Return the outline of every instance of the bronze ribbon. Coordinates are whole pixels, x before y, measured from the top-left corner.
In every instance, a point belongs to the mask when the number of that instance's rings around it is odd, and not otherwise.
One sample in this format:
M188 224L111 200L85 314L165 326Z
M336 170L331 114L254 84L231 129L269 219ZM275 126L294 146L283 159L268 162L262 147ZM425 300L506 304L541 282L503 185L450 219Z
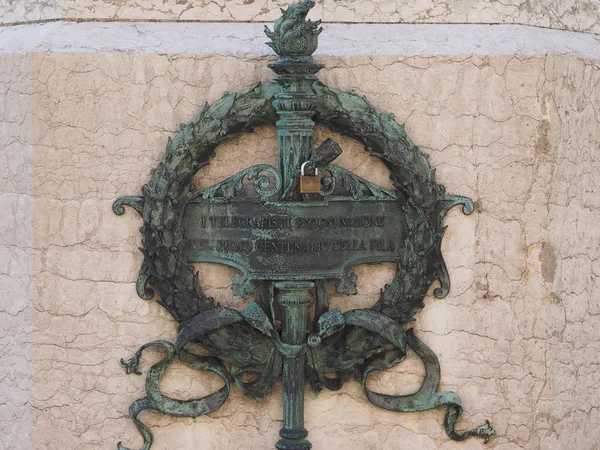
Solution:
M440 368L438 359L433 351L414 335L413 329L409 329L405 333L407 345L424 361L426 375L420 388L416 393L408 395L391 395L374 392L367 388L367 380L370 373L376 370L384 370L390 367L384 356L367 366L363 373L362 382L363 389L370 402L377 406L391 411L404 412L411 412L427 410L444 405L448 406L444 421L446 433L451 439L459 441L463 440L470 436L480 436L487 443L494 432L488 421L484 424L473 429L462 432L455 431L456 423L462 414L462 408L460 399L456 393L449 391L437 392L440 379ZM405 348L398 349L405 355Z
M260 393L270 391L281 374L282 358L279 336L264 312L257 304L253 303L241 312L226 308L215 308L196 315L181 326L174 345L167 341L153 341L141 347L130 360L121 360L128 373L142 374L139 370L139 359L146 348L153 347L166 351L166 357L156 363L149 369L146 381L146 396L137 400L130 406L129 413L144 440L141 450L149 450L153 441L151 430L137 418L142 411L153 410L174 416L193 417L207 414L219 408L229 396L231 376L217 357L194 355L184 349L188 343L216 330L236 323L245 322L266 336L276 341L275 349L265 361L259 379L249 383L242 382L243 372L232 366L232 373L236 383L251 397L260 397ZM444 405L448 407L444 420L446 432L451 439L460 441L470 436L480 436L487 442L494 431L489 422L474 429L461 432L455 430L456 423L462 414L462 407L458 395L449 391L437 392L440 379L440 366L436 355L414 335L413 329L405 330L394 320L372 309L358 309L341 314L338 310L327 311L319 321L313 340L316 345L320 345L321 339L337 332L347 326L364 328L390 342L395 348L371 358L361 368L363 390L372 404L391 411L410 412L426 410ZM178 400L163 395L159 389L161 378L177 355L184 364L194 369L210 371L218 375L224 382L223 387L211 394L201 398L186 400ZM409 395L391 395L374 392L367 388L368 377L372 371L386 370L405 359L407 345L424 361L426 374L419 391ZM345 380L341 377L331 379L324 376L310 350L308 354L309 377L316 377L321 384L331 390L338 390ZM118 443L118 450L131 450Z
M456 423L462 414L462 408L460 399L456 393L448 391L437 392L440 380L440 369L439 362L434 352L415 336L413 329L404 330L399 324L392 319L372 309L358 309L349 311L343 314L344 325L364 328L392 343L396 348L370 358L362 368L361 384L367 397L372 404L387 410L401 412L413 412L426 410L444 405L448 407L446 413L444 422L447 435L454 440L461 441L470 436L478 436L483 438L486 443L495 432L488 422L474 429L461 432L455 430ZM405 359L407 345L424 361L426 374L420 389L415 393L408 395L393 395L378 393L370 390L367 386L368 376L374 371L387 370ZM339 375L335 378L327 378L319 368L315 355L309 352L308 366L310 366L307 372L310 376L317 379L320 384L331 390L339 390L345 380ZM319 334L327 334L327 327L321 327ZM336 323L336 332L341 329L340 323Z
M224 382L224 386L214 393L201 398L186 400L179 400L168 397L160 393L159 388L160 380L174 359L177 354L174 345L166 341L153 341L142 346L130 360L121 360L128 373L134 372L141 375L139 368L139 359L146 348L153 347L163 350L168 354L162 359L151 367L146 378L146 396L135 401L129 408L129 414L144 440L141 450L149 450L154 440L150 429L137 417L142 411L153 410L176 416L191 417L207 414L219 408L226 400L230 391L230 379L229 375L219 360L213 357L196 355L184 350L179 351L179 358L185 364L194 369L210 371L218 375ZM119 442L117 450L130 450Z

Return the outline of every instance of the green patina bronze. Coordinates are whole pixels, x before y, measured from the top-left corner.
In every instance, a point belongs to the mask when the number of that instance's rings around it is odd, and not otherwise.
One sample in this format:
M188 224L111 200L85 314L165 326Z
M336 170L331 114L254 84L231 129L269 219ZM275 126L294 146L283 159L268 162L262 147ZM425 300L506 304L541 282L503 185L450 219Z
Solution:
M424 305L423 300L433 282L441 283L433 292L439 298L446 296L451 286L440 248L444 231L443 220L450 207L461 203L466 214L472 213L473 205L468 198L445 195L444 187L436 183L428 158L412 142L391 114L381 113L363 97L325 86L314 75L322 68L311 56L317 47L320 23L305 20L313 1L292 5L267 33L280 59L269 66L276 74L275 80L224 97L205 108L168 141L166 152L139 196L120 197L113 205L115 214L124 214L123 205L130 205L143 217L142 236L144 259L137 282L137 293L145 300L155 298L180 324L175 342L153 341L141 347L131 359L121 361L128 373L140 374L139 360L144 349L154 346L167 354L147 371L146 396L135 401L128 411L144 440L142 450L150 449L154 436L138 416L142 411L152 410L175 416L196 417L217 410L228 398L232 381L250 397L262 401L282 377L284 418L278 450L311 449L304 423L304 383L307 378L316 396L324 389L338 390L351 378L361 383L368 399L375 405L392 411L411 412L446 406L445 429L450 439L459 440L478 435L487 441L494 432L489 423L465 432L454 431L462 410L458 396L452 392L438 392L440 369L436 355L405 326ZM257 126L274 124L278 127L279 166L254 165L213 186L198 190L192 183L222 142ZM324 280L336 279L338 292L356 294L357 275L348 271L356 264L394 261L398 272L372 308L346 311L329 309ZM332 163L342 150L330 138L313 151L312 145L315 122L356 139L388 168L395 190L384 189ZM257 293L257 301L242 311L221 307L205 295L191 262L215 262L235 267L242 272L233 279L234 295ZM175 358L194 369L213 372L223 380L223 388L203 398L180 400L163 396L158 383ZM395 366L404 359L409 346L425 363L426 375L421 388L413 395L386 395L367 388L368 374ZM310 172L318 169L321 176L321 194L300 194L299 185L300 165L307 161ZM188 344L201 344L213 356L201 356L190 351ZM309 309L314 302L314 316L309 318Z

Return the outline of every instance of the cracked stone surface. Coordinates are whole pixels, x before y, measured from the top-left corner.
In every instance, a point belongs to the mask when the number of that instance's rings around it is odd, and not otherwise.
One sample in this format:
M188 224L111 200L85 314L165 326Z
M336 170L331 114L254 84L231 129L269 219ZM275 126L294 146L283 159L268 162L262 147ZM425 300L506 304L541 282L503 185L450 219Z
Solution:
M0 449L14 448L15 440L19 439L17 446L24 449L32 447L33 413L30 405L33 386L33 323L34 305L32 301L34 288L33 275L34 242L33 237L33 166L31 88L31 61L28 55L2 54L0 60L0 149L0 225L0 362L0 433L3 437L0 441Z
M428 298L414 325L416 332L438 355L442 368L442 388L456 391L463 400L468 425L491 419L498 435L486 446L474 439L458 444L444 436L442 410L400 415L370 406L358 384L350 381L341 391L306 397L306 426L315 449L566 449L595 449L600 438L600 205L600 60L572 55L419 55L340 55L328 57L320 80L333 86L367 95L379 109L394 113L414 142L430 155L438 177L450 193L470 196L476 203L476 213L464 217L458 208L450 211L443 249L453 286L446 300ZM127 414L130 402L143 395L144 378L126 374L118 362L149 340L175 338L176 324L156 302L138 299L134 282L140 265L140 219L132 210L115 217L110 204L119 195L139 193L162 154L168 139L208 101L272 76L261 58L212 54L148 53L35 52L0 56L0 124L0 187L4 214L0 218L0 304L2 349L0 423L0 449L113 449L118 441L135 448L142 442ZM246 398L236 389L222 408L208 417L185 419L145 414L155 436L155 449L271 449L282 423L281 385L260 405ZM196 176L198 186L210 185L251 164L276 162L276 130L263 128L219 147L216 158ZM347 309L371 305L395 269L385 265L359 266L359 295L342 297L330 289L332 307ZM179 398L204 395L221 387L218 378L174 365L161 388ZM390 373L374 375L370 387L381 392L409 393L418 387L424 367L412 356ZM345 151L338 163L379 184L389 185L384 167L348 138L333 134ZM233 297L230 289L233 270L199 263L202 286L221 303L240 308L251 300ZM160 355L151 353L141 362L144 372ZM315 143L333 135L325 128L317 128Z
M318 0L311 16L329 22L359 23L363 22L410 23L474 23L519 24L595 33L600 33L600 5L597 0L548 0L544 1L514 0L503 2L492 0L459 0L451 2L436 0L419 0L412 2L401 2L390 0L374 2L361 2L354 0ZM55 19L78 20L147 20L176 21L181 20L208 21L272 22L280 16L280 8L286 8L292 1L242 0L229 1L223 0L0 0L0 23L11 23Z

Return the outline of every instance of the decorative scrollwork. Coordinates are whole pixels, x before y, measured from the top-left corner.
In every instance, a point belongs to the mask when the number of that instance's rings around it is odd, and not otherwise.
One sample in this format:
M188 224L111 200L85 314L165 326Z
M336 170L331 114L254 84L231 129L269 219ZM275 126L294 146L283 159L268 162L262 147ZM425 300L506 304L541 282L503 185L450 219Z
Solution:
M471 214L474 210L474 206L473 202L470 198L461 196L446 196L443 200L444 209L443 207L444 212L446 212L453 207L457 205L462 204L463 205L462 212L466 215Z
M357 287L358 275L352 271L351 273L345 274L339 281L336 287L336 291L343 294L350 295L355 295L357 292Z
M122 205L127 205L133 207L141 216L144 203L144 197L140 196L124 196L119 198L114 202L112 207L113 211L116 215L123 215L125 211Z
M251 279L248 278L245 274L241 275L236 273L232 278L232 288L234 295L239 296L246 296L251 294L255 292L255 287Z
M336 165L326 165L323 170L326 174L327 180L325 188L321 191L321 195L328 196L332 196L336 195L343 196L349 196L355 199L366 199L383 200L396 199L398 196L396 192L382 187L370 182L348 170Z
M229 200L240 193L244 186L244 179L254 180L253 185L256 193L262 198L267 199L273 196L279 192L281 188L281 177L277 169L269 165L260 164L249 167L214 185L197 191L189 196L189 200L199 197L206 200L218 198L224 200ZM272 178L263 173L268 172Z

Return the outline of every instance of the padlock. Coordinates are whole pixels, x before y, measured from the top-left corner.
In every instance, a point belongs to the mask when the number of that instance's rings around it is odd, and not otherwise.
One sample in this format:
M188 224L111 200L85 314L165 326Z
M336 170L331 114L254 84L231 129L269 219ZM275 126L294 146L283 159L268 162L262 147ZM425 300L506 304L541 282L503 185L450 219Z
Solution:
M321 178L318 173L318 169L315 168L315 175L311 176L304 175L305 166L310 162L308 161L301 164L300 183L300 193L305 194L309 194L320 193Z

